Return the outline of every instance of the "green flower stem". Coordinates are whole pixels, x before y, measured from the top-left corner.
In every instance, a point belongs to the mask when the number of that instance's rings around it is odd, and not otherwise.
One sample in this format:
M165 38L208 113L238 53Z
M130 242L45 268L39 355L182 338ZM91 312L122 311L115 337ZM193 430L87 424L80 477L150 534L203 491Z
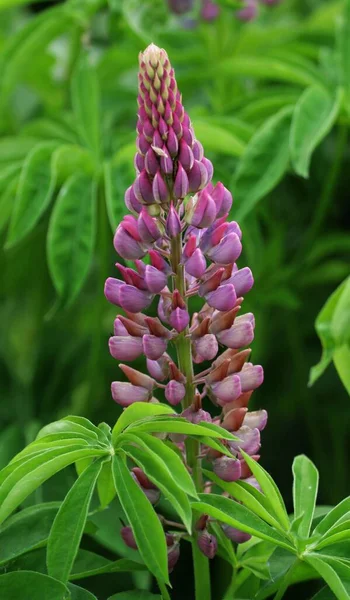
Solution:
M184 408L189 407L193 402L195 390L193 364L191 344L189 333L189 326L178 337L176 341L176 346L179 368L186 378L186 394L183 403ZM195 532L192 538L192 548L195 582L195 596L196 600L211 600L209 562L199 549L196 538ZM183 265L180 264L182 247L182 237L180 233L177 237L172 240L171 255L172 268L175 275L174 280L174 289L178 289L181 295L187 304L187 299L185 298L186 284ZM202 491L203 485L201 467L201 461L198 457L199 453L199 443L195 440L191 438L187 438L185 443L186 447L186 451L187 463L191 470L193 479L197 490ZM194 513L194 522L196 522L197 517Z

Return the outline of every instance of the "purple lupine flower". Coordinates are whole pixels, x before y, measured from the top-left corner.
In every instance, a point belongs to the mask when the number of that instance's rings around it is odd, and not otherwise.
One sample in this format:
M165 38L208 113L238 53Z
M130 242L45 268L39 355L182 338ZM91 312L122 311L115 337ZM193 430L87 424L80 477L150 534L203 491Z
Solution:
M209 533L206 528L198 533L197 540L198 546L201 551L207 558L212 559L217 554L218 544L217 539L214 535Z
M245 4L244 4L243 8L236 12L236 15L239 20L247 22L254 20L257 16L258 12L258 7L257 0L245 0Z
M210 22L213 21L217 18L219 14L219 9L220 11L218 4L214 2L211 0L202 0L201 16L204 21Z
M236 264L242 252L242 233L238 224L228 218L233 200L230 191L220 182L212 184L213 164L207 159L184 108L173 70L166 52L152 44L140 56L137 134L135 164L135 180L125 193L125 202L130 212L119 225L114 237L114 246L120 257L134 263L134 267L117 262L120 278L107 278L104 292L108 300L125 311L126 315L117 315L114 326L114 334L109 341L110 353L116 360L126 362L145 356L149 376L123 364L119 365L127 380L112 382L112 398L124 408L135 402L155 402L154 394L157 389L172 406L181 405L181 415L192 423L211 422L212 418L202 407L202 400L206 395L222 412L214 421L235 434L237 440L226 444L231 458L201 444L201 453L206 453L215 473L225 481L253 480L251 471L242 456L243 449L255 460L259 460L261 433L267 422L267 413L263 409L249 413L248 406L253 391L263 382L263 367L248 362L255 331L255 320L252 313L240 314L243 298L252 288L254 281L250 267ZM194 366L194 375L183 367L183 362L173 357L171 348L181 345L187 353L186 361ZM133 472L141 487L153 502L157 499L160 491L146 486L140 472ZM168 554L170 568L179 557L179 543L174 539ZM191 315L188 300L196 295L203 301L199 312ZM207 531L202 543L208 556L216 544ZM156 300L158 317L149 317L142 313ZM175 434L170 438L181 445L185 437ZM209 363L209 367L200 373L200 363ZM219 7L205 1L206 10Z
M174 13L180 15L185 13L191 10L193 6L193 0L168 0L169 9Z

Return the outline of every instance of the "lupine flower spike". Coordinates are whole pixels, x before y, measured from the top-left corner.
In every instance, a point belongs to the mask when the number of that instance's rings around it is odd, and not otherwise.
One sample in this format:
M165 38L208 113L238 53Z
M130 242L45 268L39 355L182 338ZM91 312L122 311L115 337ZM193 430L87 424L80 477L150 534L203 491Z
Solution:
M106 299L126 312L116 317L113 336L109 340L110 353L117 360L126 380L112 382L112 398L124 408L135 402L159 402L153 395L161 390L166 401L179 409L183 417L194 423L213 420L201 404L206 396L222 413L215 421L236 435L238 441L227 443L231 457L205 447L200 450L212 463L214 473L225 481L244 479L252 485L257 485L242 455L242 449L255 460L259 460L260 434L266 424L268 414L264 410L247 412L252 392L263 383L263 368L250 362L250 345L254 339L255 321L252 313L240 314L243 298L253 286L253 276L249 267L237 265L242 249L242 235L239 225L228 218L232 203L232 193L220 182L213 182L213 167L195 133L190 119L184 108L173 70L166 51L152 44L140 55L135 180L125 194L125 202L130 212L119 225L114 236L114 247L122 259L134 262L134 268L117 262L119 277L106 279L105 291ZM197 535L198 546L206 556L213 557L217 547L217 540L205 523ZM158 503L160 492L137 467L132 473L134 479L152 503ZM125 364L141 356L146 356L148 376ZM169 570L173 568L179 556L179 544L176 538L169 549ZM199 312L190 315L188 299L196 295L203 301ZM225 528L226 535L237 543L246 540L246 535L231 528ZM157 317L150 317L143 312L157 298ZM135 546L131 530L124 528L123 538L130 547ZM174 436L174 440L183 451L183 438Z

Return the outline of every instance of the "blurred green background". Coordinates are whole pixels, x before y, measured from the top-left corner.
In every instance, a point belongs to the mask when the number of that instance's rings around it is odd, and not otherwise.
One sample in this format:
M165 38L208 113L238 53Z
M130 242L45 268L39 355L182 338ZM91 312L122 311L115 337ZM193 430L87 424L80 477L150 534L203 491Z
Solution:
M350 16L346 22L345 1L285 0L270 6L259 2L259 15L249 23L237 19L237 2L221 1L218 17L207 22L203 17L201 2L193 2L189 12L175 15L176 1L154 0L71 0L61 3L0 0L0 326L0 461L3 465L26 443L32 440L41 425L67 414L82 414L97 423L103 419L113 425L120 411L110 398L110 381L120 378L117 366L109 354L107 344L116 312L103 297L104 278L115 273L116 257L112 242L113 231L124 213L123 194L133 179L138 53L151 41L167 49L197 136L215 167L215 174L235 195L232 217L238 219L243 229L243 253L238 265L250 265L256 284L245 300L245 309L255 312L257 326L252 359L265 367L265 383L254 395L253 408L267 408L270 421L263 435L262 463L274 476L291 508L291 465L294 454L305 453L317 464L321 474L320 504L333 504L349 493L349 397L332 364L312 387L308 387L309 369L319 361L322 349L313 324L327 298L348 275L350 262L349 209L350 166L349 135L350 48L344 64L344 45L350 44ZM322 90L320 107L311 102L310 121L306 119L304 140L295 139L296 118L306 91ZM61 218L57 207L72 177L81 176L81 193L75 193ZM314 119L320 134L314 149L308 142L308 123ZM311 161L309 172L294 155L299 142Z

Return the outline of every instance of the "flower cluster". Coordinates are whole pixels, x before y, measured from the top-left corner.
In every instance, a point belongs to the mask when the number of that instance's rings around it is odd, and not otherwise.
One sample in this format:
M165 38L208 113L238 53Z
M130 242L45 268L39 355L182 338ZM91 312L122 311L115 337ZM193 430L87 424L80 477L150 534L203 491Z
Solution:
M280 3L280 0L242 0L243 5L242 8L235 12L235 16L242 21L252 21L258 16L259 8L259 3L270 6ZM204 21L209 22L213 21L218 17L220 10L219 4L211 0L202 0L201 17ZM169 7L172 12L176 14L183 14L190 11L193 7L194 3L193 0L168 0Z
M204 156L203 147L196 138L189 117L185 111L167 53L152 44L140 56L137 137L137 152L135 157L136 179L125 195L125 202L130 212L119 225L114 237L115 250L124 260L134 261L135 269L117 262L120 278L110 278L106 281L105 294L108 300L125 311L125 316L119 313L114 324L114 334L109 341L110 354L119 361L126 380L112 382L112 398L124 408L135 402L158 402L154 394L160 389L171 406L182 405L182 416L194 423L213 420L202 407L202 400L207 396L222 413L214 420L237 436L237 441L228 443L231 458L207 447L201 450L212 463L214 472L225 481L247 479L254 485L249 469L241 453L242 449L258 461L260 444L260 432L266 424L266 411L248 412L248 403L252 393L263 382L263 368L249 362L250 345L254 337L255 320L252 313L240 314L243 297L253 287L253 277L249 267L239 268L236 263L242 251L240 226L227 218L232 204L232 194L219 182L213 185L213 164ZM201 548L211 547L206 554L213 555L216 546L205 525L197 539ZM151 501L156 501L158 491L148 485L138 470L133 475ZM141 355L146 357L148 374L142 373L123 363L137 359ZM189 300L194 295L202 300L200 311L190 315ZM142 314L157 297L157 318ZM225 533L238 542L243 533L226 528ZM195 373L193 365L211 362L210 367Z

